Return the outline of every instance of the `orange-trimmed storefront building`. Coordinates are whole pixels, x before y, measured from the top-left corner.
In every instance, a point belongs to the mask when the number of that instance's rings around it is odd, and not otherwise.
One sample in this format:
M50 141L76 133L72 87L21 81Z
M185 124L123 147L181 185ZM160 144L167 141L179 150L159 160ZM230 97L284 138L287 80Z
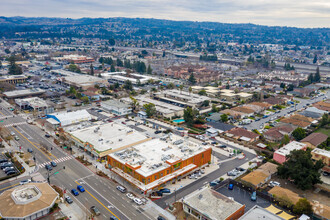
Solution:
M154 139L108 155L108 162L113 172L114 172L138 188L146 194L159 189L160 187L164 187L167 183L175 182L193 171L207 165L211 162L211 156L212 150L210 146L198 145L187 140L183 140L182 137L172 135L166 139Z

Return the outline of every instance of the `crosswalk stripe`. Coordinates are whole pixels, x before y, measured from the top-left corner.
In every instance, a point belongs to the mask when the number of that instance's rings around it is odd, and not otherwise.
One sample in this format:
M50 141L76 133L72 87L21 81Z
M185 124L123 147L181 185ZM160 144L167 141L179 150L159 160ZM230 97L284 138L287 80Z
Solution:
M71 159L73 159L75 158L71 156L67 156L65 157L59 158L55 160L52 160L56 163L59 163L64 162ZM39 167L42 168L46 166L48 164L50 164L50 162L47 162L40 164Z

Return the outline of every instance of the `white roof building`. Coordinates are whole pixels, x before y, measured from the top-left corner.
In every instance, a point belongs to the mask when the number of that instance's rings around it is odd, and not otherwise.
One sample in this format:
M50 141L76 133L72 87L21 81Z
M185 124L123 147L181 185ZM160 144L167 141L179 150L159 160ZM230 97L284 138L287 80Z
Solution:
M47 117L52 118L56 120L61 123L61 126L66 126L85 121L88 121L92 119L92 115L91 115L86 111L88 110L77 110L79 111L69 112L60 112L47 115L49 116Z

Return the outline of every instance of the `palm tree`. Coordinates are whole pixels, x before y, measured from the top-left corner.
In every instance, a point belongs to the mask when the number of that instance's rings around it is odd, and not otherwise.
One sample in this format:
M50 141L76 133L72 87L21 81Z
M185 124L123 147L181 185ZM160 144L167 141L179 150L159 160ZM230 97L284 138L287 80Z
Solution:
M184 87L185 86L181 84L179 87L180 91L180 95L181 94Z
M188 91L189 89L189 95L190 95L192 91L192 87L189 87Z

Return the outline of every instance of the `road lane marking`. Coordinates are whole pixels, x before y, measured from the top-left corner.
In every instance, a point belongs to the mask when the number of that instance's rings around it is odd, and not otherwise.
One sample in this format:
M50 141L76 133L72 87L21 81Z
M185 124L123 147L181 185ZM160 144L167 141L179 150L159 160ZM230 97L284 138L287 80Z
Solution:
M119 219L119 217L117 216L108 208L94 196L87 190L85 189L86 192L93 198L98 202L107 210L113 215L117 218ZM123 215L129 219L126 215L122 213ZM78 183L76 180L75 182L78 184ZM90 184L85 183L88 185Z
M39 151L43 154L51 161L53 160L46 154L34 144L26 137L19 131L15 128L12 129L14 129L23 137L33 146Z
M16 183L16 184L5 187L1 189L0 190L0 191L3 190L13 187L19 185L19 183Z

